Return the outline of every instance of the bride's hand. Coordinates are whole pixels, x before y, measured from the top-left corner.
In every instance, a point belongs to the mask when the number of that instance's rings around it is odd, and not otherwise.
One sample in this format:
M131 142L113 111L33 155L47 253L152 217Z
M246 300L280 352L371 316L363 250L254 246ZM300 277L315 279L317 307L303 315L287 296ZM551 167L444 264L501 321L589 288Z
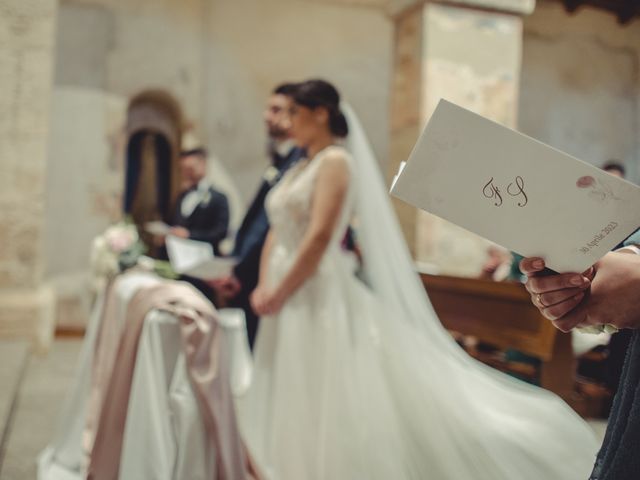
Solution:
M285 301L281 296L265 287L258 285L258 287L252 292L250 300L252 308L258 316L273 315L277 314L281 309Z

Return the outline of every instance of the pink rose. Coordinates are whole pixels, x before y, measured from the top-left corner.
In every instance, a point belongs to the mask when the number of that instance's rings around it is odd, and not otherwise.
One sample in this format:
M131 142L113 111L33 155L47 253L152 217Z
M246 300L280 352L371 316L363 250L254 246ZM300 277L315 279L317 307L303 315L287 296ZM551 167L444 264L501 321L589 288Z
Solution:
M137 239L133 232L129 230L114 229L106 233L108 234L106 236L107 243L109 247L113 252L120 253L125 251L129 249L134 244Z

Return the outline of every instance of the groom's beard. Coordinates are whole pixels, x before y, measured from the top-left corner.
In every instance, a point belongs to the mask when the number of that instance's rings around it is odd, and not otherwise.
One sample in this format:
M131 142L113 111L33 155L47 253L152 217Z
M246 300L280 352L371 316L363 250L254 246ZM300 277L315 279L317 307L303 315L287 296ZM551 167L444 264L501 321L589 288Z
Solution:
M282 162L290 153L296 145L289 137L277 138L270 137L268 145L267 152L271 160L272 165L279 167ZM285 144L289 144L285 151L283 151L282 146Z
M289 138L288 131L282 129L277 126L268 126L268 135L271 141L280 142L285 141Z

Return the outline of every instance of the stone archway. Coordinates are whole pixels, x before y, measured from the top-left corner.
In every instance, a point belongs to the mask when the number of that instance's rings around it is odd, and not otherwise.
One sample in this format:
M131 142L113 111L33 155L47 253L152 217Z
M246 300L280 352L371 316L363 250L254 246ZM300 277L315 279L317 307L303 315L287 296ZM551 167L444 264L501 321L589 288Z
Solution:
M173 210L180 188L178 161L184 122L181 108L173 96L162 90L145 90L131 99L127 112L125 182L123 208L125 216L130 216L138 226L150 221L159 220L170 222L173 215ZM141 229L143 240L148 240Z

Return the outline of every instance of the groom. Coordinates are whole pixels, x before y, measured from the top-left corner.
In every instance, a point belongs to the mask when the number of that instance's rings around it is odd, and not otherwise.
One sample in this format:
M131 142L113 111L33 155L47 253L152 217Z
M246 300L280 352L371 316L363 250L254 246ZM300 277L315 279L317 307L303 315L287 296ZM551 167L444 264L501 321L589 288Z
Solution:
M304 156L304 151L296 147L289 134L290 126L289 112L292 105L292 98L296 88L295 84L285 83L275 88L268 100L264 116L269 139L269 152L271 163L263 175L261 184L236 236L234 249L232 255L239 261L231 276L213 280L209 282L221 298L225 299L232 307L243 308L246 318L249 343L252 349L258 326L258 319L249 302L249 296L258 283L258 279L261 251L269 229L269 225L264 203L268 193L288 169Z

